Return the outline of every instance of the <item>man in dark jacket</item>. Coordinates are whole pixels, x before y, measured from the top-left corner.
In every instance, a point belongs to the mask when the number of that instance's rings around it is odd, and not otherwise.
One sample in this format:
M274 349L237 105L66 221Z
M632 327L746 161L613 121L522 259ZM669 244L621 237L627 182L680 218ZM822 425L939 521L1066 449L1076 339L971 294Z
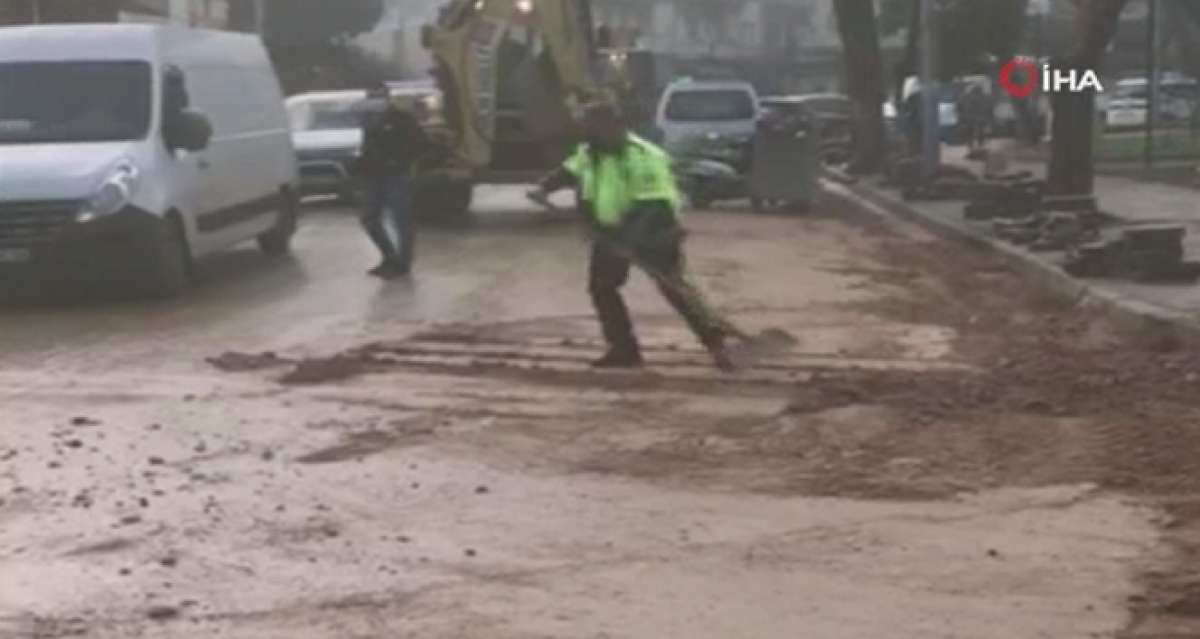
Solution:
M415 163L429 151L430 141L415 117L394 104L386 87L380 87L370 93L369 100L382 102L382 110L369 115L364 122L362 151L358 167L365 184L365 210L361 221L367 233L382 255L382 261L369 274L388 279L410 274L414 255L416 226L412 210L411 176ZM385 219L385 212L391 215Z

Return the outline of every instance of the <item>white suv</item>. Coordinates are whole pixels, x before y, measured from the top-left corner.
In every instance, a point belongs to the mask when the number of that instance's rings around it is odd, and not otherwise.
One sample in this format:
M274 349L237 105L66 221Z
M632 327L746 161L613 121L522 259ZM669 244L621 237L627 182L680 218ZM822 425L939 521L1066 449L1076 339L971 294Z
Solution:
M656 124L661 133L664 145L670 148L693 138L714 135L731 138L747 138L753 136L760 108L758 95L751 84L742 82L680 80L669 85L662 96L657 111Z

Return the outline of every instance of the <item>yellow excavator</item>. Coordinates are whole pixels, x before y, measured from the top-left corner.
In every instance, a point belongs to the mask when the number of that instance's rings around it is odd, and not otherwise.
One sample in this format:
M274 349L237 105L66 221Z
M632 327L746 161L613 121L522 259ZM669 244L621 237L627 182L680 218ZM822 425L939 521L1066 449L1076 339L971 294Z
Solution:
M421 41L434 59L433 76L442 95L439 125L433 133L441 152L420 165L416 204L424 219L453 225L467 219L474 185L526 183L549 170L564 158L578 138L579 108L592 99L616 100L633 120L643 112L648 57L613 47L608 30L594 27L590 0L451 0L441 8L437 22L424 28Z

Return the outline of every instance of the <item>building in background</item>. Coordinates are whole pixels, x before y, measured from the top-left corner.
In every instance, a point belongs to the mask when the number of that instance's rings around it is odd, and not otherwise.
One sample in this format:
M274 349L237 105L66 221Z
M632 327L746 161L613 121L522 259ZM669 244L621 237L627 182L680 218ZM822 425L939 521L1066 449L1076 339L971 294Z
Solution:
M216 29L225 29L229 27L230 9L228 0L169 0L169 13L171 21L190 25L194 27Z
M616 45L636 42L639 47L654 54L672 74L683 74L698 70L743 76L748 72L769 91L814 91L835 90L840 84L840 45L830 0L752 0L741 2L706 0L593 0L594 21L612 31ZM420 44L421 27L435 20L444 0L386 0L386 14L375 30L356 39L356 43L377 58L387 61L399 78L426 77L432 61Z
M618 31L637 31L641 45L652 51L687 57L710 57L726 59L759 58L798 55L803 50L825 49L840 46L830 0L752 0L745 2L714 2L710 0L594 0L596 20Z
M751 80L765 93L831 92L841 87L840 44L831 0L751 0L744 2L720 2L712 0L594 0L595 19L615 32L617 41L636 40L640 48L653 52L670 75L701 75L734 76Z
M421 31L423 26L436 20L439 8L445 4L445 0L385 0L385 12L378 25L371 32L358 36L354 43L382 64L397 79L415 79L428 78L433 61L421 45Z

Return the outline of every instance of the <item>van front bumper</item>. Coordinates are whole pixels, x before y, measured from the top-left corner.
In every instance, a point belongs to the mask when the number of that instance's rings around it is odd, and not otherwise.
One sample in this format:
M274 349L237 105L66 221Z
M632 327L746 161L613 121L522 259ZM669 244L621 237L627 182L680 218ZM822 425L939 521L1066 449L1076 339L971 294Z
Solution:
M74 211L67 215L62 210L40 222L33 216L19 217L5 212L15 209L10 205L0 205L0 272L5 280L45 283L47 279L54 281L111 282L117 284L136 281L153 262L163 222L161 217L135 207L128 207L114 214L79 222Z

